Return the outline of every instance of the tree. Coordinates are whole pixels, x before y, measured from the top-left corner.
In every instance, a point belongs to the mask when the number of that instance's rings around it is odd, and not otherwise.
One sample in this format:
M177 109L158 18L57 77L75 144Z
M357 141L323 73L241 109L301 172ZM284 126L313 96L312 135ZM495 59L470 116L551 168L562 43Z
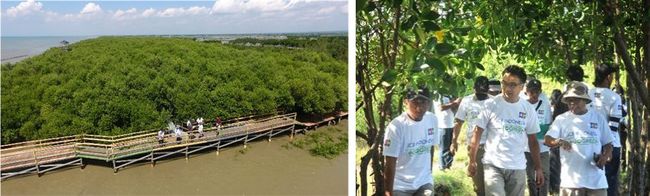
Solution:
M620 64L624 71L621 75L621 84L628 87L628 98L631 111L630 157L632 162L627 173L631 180L625 186L634 195L647 195L650 189L647 176L650 165L650 146L647 141L650 125L649 98L648 91L650 84L650 0L636 1L608 1L604 0L564 1L445 1L433 3L405 0L377 1L357 1L357 104L357 137L370 147L362 158L359 173L361 194L367 196L367 166L371 163L375 186L375 195L383 192L382 175L381 144L384 129L388 121L401 112L401 89L415 83L428 85L440 93L459 95L467 92L472 78L481 73L493 78L501 71L494 68L512 62L522 65L532 75L548 78L561 83L566 81L565 70L570 65L600 64L604 62ZM486 54L495 57L486 61Z
M8 66L2 66L2 144L82 133L112 135L161 128L169 121L182 122L199 117L212 118L219 116L225 119L244 115L263 114L279 111L307 114L324 114L345 110L347 105L345 72L346 64L322 48L294 49L271 47L247 47L217 43L196 42L190 39L128 36L130 37L103 37L85 40L69 45L73 50L50 49L42 54ZM345 38L314 38L316 42L339 46ZM305 93L291 93L292 89L299 89Z

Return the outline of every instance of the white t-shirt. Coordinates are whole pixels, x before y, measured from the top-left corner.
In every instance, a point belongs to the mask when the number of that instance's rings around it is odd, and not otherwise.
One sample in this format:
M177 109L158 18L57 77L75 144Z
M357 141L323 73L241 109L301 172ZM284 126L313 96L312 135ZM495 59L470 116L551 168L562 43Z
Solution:
M165 134L163 130L160 130L158 133L158 138L161 139L163 138Z
M528 144L528 134L535 134L540 131L537 122L537 114L531 106L525 100L520 98L517 103L510 103L505 100L502 93L485 102L486 110L480 113L476 126L483 128L487 133L487 137L483 162L485 164L491 164L499 168L508 169L522 170L526 168L526 160L523 152Z
M542 131L542 127L544 127L548 128L550 125L552 121L552 114L550 102L548 99L545 99L546 96L542 93L540 93L537 103L531 103L527 101L528 97L527 95L520 96L526 100L526 103L530 104L533 109L537 109L536 111L537 113L537 121L540 127L540 131ZM544 145L544 141L543 136L541 140L538 136L538 144L540 149L540 153L543 152L549 152L550 148L548 146ZM527 145L526 148L525 152L529 152L529 149ZM539 101L541 101L541 105L537 108Z
M198 127L198 131L201 132L203 131L203 118L198 118L197 121Z
M594 111L590 110L582 115L576 115L570 112L559 115L552 124L549 131L546 135L556 138L562 139L571 143L572 148L569 152L560 147L561 175L561 182L560 186L566 188L577 188L600 189L608 188L605 171L596 167L593 159L594 153L600 154L604 144L611 143L613 139L605 119Z
M454 114L451 108L448 109L443 111L441 110L441 106L450 102L450 98L446 96L443 96L440 100L440 102L434 102L435 113L437 117L438 121L438 128L453 128L454 121Z
M399 116L391 121L391 123L387 126L384 139L383 155L397 158L394 182L394 190L415 190L428 183L433 183L431 164L431 147L439 144L439 132L437 128L437 120L435 115L430 112L426 112L421 121L417 122L409 118L405 111Z
M476 121L481 111L485 110L485 101L489 100L490 98L480 101L476 99L474 94L466 96L462 99L455 117L457 119L462 120L466 123L467 127L466 141L467 145L470 145L471 139L474 129L476 125ZM487 132L485 130L481 136L480 140L480 144L485 144L487 138L486 136Z
M606 88L594 87L596 88L589 89L588 93L592 101L589 105L588 109L596 111L604 117L608 123L612 135L614 139L612 143L613 147L621 147L620 137L618 131L619 123L622 116L623 106L621 102L621 97L610 89ZM609 117L614 117L620 120L614 121L610 120ZM611 131L614 126L616 131Z
M182 136L182 132L180 128L178 126L175 130L175 136L177 137L181 137Z

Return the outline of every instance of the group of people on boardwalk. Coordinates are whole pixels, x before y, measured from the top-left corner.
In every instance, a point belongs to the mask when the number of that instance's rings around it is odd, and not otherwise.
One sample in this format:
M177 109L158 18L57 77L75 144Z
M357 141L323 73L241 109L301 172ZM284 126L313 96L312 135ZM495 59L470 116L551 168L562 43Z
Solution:
M458 151L458 138L465 123L467 140L464 145L468 150L469 161L466 174L473 179L475 195L503 195L524 196L526 188L529 195L617 195L621 148L619 128L625 127L625 108L620 95L609 89L619 68L608 64L595 65L594 88L581 81L585 74L579 66L570 66L568 72L569 81L562 91L555 89L550 100L542 91L542 82L527 75L524 69L515 65L507 66L501 74L500 80L496 83L483 76L474 79L474 93L458 99L443 97L435 104L431 113L432 94L427 87L408 88L403 101L406 111L391 121L386 128L383 145L385 195L433 195L432 163L435 145L440 147L440 170L451 168L453 157Z
M177 143L179 143L182 141L183 133L183 128L178 124L170 123L169 129L162 128L158 131L157 138L159 144L165 144L165 137L166 133L170 133L173 132L175 138ZM197 128L197 138L204 137L204 123L205 125L204 119L201 117L199 117L193 123L191 119L186 122L185 127L186 131L192 131ZM217 130L217 134L219 133L218 130L220 130L222 122L220 117L216 117L214 122L214 126Z

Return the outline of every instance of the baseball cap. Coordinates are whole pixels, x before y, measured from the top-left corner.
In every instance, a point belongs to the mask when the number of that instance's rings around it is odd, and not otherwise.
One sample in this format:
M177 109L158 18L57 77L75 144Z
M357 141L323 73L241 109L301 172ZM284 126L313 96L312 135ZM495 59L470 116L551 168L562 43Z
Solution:
M424 86L421 86L417 88L408 88L406 94L406 98L409 100L413 100L419 98L423 98L429 100L430 100L431 94L431 93L428 88Z
M526 90L529 91L536 91L540 92L542 87L542 85L540 81L536 79L532 79L534 80L530 80L527 84L526 82Z

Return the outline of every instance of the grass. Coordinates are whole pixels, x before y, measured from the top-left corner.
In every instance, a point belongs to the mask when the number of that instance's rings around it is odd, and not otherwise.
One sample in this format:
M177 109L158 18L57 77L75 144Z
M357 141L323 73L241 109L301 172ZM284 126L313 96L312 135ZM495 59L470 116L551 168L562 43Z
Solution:
M332 127L322 128L316 131L312 131L307 133L305 137L298 138L292 141L288 144L282 145L283 148L288 149L292 147L292 146L300 149L304 149L309 151L311 155L323 157L328 159L332 159L346 151L348 147L347 142L348 139L346 131L342 130L339 126Z

